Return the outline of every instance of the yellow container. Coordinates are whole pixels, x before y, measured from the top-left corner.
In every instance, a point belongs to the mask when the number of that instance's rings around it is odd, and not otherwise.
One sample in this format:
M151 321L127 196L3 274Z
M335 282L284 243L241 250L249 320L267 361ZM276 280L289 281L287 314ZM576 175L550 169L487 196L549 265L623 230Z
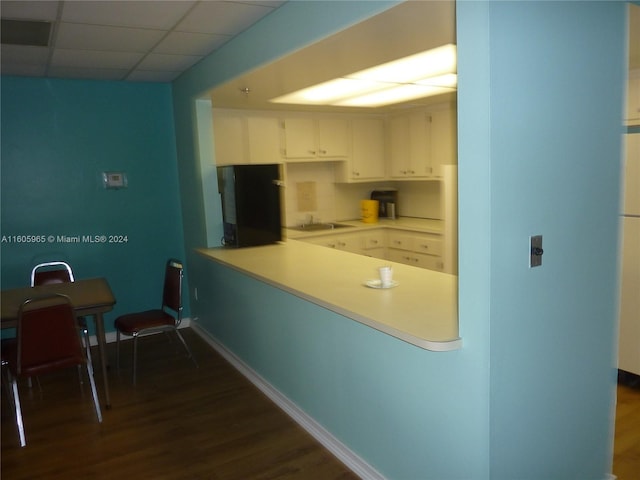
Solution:
M361 200L361 215L363 223L378 223L379 202L378 200Z

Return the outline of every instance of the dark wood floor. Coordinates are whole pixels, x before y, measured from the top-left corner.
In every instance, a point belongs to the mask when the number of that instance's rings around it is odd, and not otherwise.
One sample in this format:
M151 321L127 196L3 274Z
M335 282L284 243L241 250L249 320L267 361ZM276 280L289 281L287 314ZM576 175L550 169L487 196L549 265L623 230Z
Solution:
M635 480L640 479L640 378L622 374L618 387L616 413L613 472L619 480Z
M2 393L1 476L3 480L24 479L187 479L191 480L278 479L357 479L355 475L319 444L188 328L184 333L200 365L197 370L180 350L180 346L163 335L145 338L141 344L137 388L131 386L130 345L124 348L120 376L115 370L115 345L109 344L109 356L113 365L110 376L113 409L104 411L104 422L98 425L87 382L81 391L76 370L40 378L41 390L36 384L32 389L20 384L28 446L20 449L13 414L4 389ZM99 390L102 382L97 368L96 376Z
M120 376L113 367L110 374L113 409L104 411L104 423L97 424L87 383L81 391L76 370L40 378L41 388L21 388L28 447L20 449L14 419L4 388L2 392L1 475L2 480L27 479L179 479L198 480L297 479L306 480L357 479L355 475L329 453L232 367L191 330L185 328L184 333L200 364L197 370L176 343L168 342L164 335L146 338L140 349L138 386L134 388L130 382L130 346L124 349ZM613 473L621 480L638 480L640 470L640 385L619 385ZM109 357L115 366L115 345L109 344ZM98 367L97 374L98 388L102 385Z

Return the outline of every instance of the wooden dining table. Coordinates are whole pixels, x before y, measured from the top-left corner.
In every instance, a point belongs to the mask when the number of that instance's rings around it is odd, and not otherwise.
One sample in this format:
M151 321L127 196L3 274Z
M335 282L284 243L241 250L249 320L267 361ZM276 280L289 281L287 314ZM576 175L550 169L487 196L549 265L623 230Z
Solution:
M111 406L107 371L106 348L106 339L103 314L111 310L116 302L115 298L108 283L105 278L92 278L65 283L60 283L10 289L1 291L0 305L1 311L0 327L3 329L16 327L19 308L28 299L45 295L56 294L62 294L68 296L78 317L92 317L94 321L104 383L105 406L108 410Z

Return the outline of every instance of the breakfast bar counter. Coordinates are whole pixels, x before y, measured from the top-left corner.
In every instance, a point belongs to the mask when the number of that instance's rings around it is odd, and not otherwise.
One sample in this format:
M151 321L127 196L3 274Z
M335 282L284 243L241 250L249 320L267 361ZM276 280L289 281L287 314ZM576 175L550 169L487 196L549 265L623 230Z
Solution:
M458 331L457 306L457 276L336 250L291 239L278 244L246 248L200 248L197 252L207 258L370 327L426 350L435 351L447 351L460 349L462 344ZM378 268L384 265L393 265L393 279L398 285L390 289L370 288L364 282L378 278Z

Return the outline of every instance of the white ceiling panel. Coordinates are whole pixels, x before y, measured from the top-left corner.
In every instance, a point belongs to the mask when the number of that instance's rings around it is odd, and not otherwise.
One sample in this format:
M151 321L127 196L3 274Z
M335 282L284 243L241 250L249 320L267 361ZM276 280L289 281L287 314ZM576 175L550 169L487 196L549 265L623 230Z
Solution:
M181 32L172 32L165 37L157 46L153 51L161 54L186 55L196 55L205 56L224 43L228 41L229 36L221 35L182 32Z
M76 49L80 46L82 50L98 50L102 51L135 52L144 53L153 48L166 34L160 30L93 25L69 23L64 22L59 25L57 36L56 47L63 49Z
M59 78L90 79L99 78L103 80L119 80L129 70L123 69L91 68L84 67L80 68L61 66L60 67L52 66L48 74L49 77Z
M196 2L190 1L64 1L62 21L98 25L112 25L147 28L154 28L164 30L170 29L193 7Z
M0 11L3 20L48 21L52 23L49 45L45 47L3 44L0 65L1 74L31 76L161 82L170 82L192 65L281 5L285 1L215 0L66 0L62 1L0 0ZM23 23L13 29L24 29Z
M129 81L144 82L170 82L179 76L181 72L179 71L171 72L173 71L151 71L145 70L137 69L129 75Z
M22 0L16 1L8 1L2 0L0 8L2 18L39 20L52 21L56 20L59 3L58 1L26 1Z
M143 54L138 53L93 51L81 50L56 49L52 59L52 66L59 67L76 67L94 69L98 69L102 68L109 69L118 69L125 70L133 68L143 57Z
M178 24L176 30L180 31L204 33L214 33L234 35L246 29L272 10L270 8L259 5L253 5L235 2L213 1L198 3L185 19Z
M200 56L176 55L158 54L151 54L146 56L142 62L137 67L142 70L171 71L182 71L190 67L203 58Z
M2 60L18 65L41 65L44 70L48 57L48 49L45 47L40 47L17 45L3 45L1 51Z

